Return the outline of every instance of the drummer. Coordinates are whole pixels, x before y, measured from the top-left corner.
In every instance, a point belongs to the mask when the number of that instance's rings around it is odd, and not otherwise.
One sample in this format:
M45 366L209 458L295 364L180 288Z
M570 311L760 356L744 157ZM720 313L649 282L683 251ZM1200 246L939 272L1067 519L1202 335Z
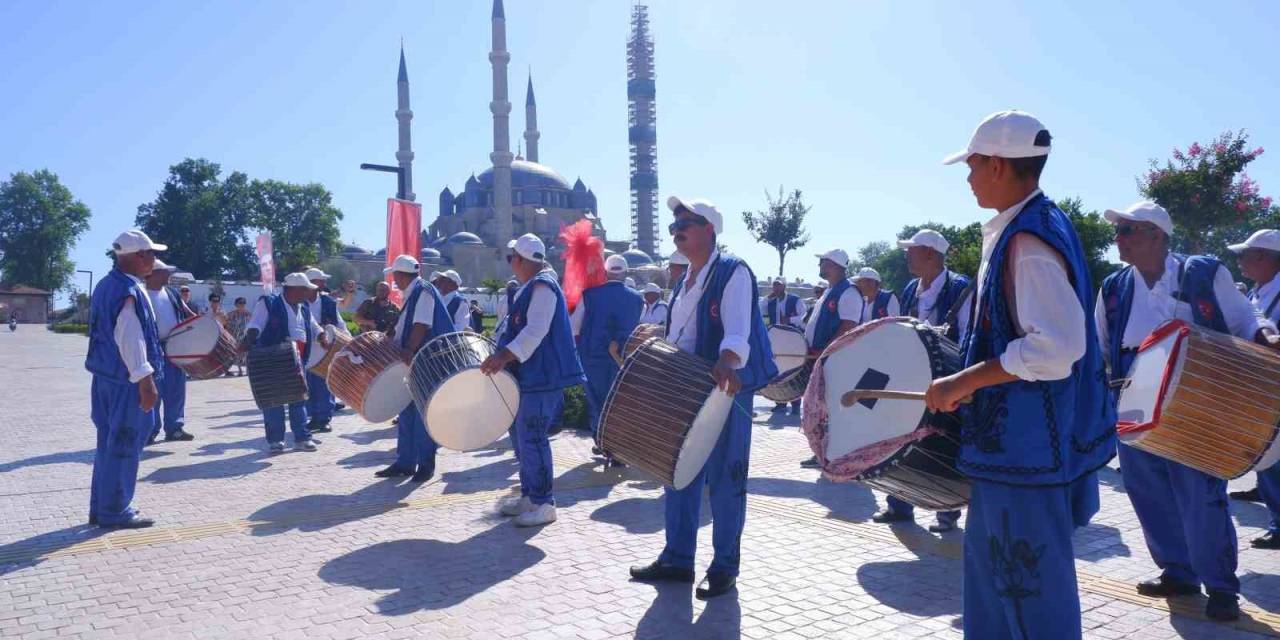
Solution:
M470 320L471 312L469 302L458 292L463 280L457 271L451 269L441 272L432 271L430 279L431 284L436 287L451 319L454 331L466 331L470 326Z
M586 396L591 432L594 438L598 434L600 415L609 391L620 367L617 359L630 334L635 328L645 304L640 294L623 284L629 265L623 256L614 254L603 261L607 279L605 283L584 289L581 299L569 317L575 337L582 367L586 375ZM598 455L603 452L593 445L593 453Z
M653 324L665 326L669 306L662 298L662 289L658 284L650 282L646 284L642 292L644 306L640 316L639 324Z
M803 319L806 314L805 304L797 295L787 292L785 278L778 277L773 280L769 296L760 301L760 309L764 317L767 326L779 325L800 328L804 327ZM798 398L791 402L791 415L800 415L801 400ZM776 403L772 411L777 413L786 411L787 403Z
M310 312L307 302L317 287L302 273L289 273L284 280L283 292L262 297L257 302L247 326L246 334L240 345L240 352L246 354L253 348L271 347L291 340L302 344L300 356L302 362L306 362L313 343L318 339L321 345L327 347L328 341ZM294 449L301 451L316 451L319 440L313 438L308 428L307 402L303 400L287 405L288 421L294 437ZM285 419L286 407L276 406L262 410L269 451L273 454L284 453Z
M509 310L515 294L520 285L516 279L512 278L506 282L505 287L497 302L496 311L496 322L500 325L507 316Z
M411 255L403 254L395 258L391 267L384 269L384 274L390 274L404 301L397 323L387 334L411 359L431 339L454 331L453 322L436 288L419 277L420 264ZM434 475L438 445L430 436L416 403L410 402L400 413L397 420L397 459L393 464L375 473L375 476L384 478L410 476L411 482L425 482Z
M880 274L876 269L869 267L863 267L855 275L852 281L864 298L867 316L862 319L863 322L888 317L897 317L901 311L898 298L892 291L882 288Z
M1128 266L1105 279L1094 311L1102 346L1108 351L1113 381L1124 378L1142 341L1159 325L1174 318L1266 344L1264 323L1247 298L1237 290L1228 270L1215 257L1172 254L1169 247L1174 228L1167 210L1153 202L1139 202L1122 211L1107 210L1104 217L1115 226L1115 238L1120 257ZM1120 447L1120 462L1126 489L1144 532L1153 559L1162 572L1159 578L1137 584L1139 593L1154 597L1199 593L1202 582L1209 596L1205 614L1212 619L1228 621L1238 619L1237 541L1227 502L1227 482L1181 464L1126 445Z
M187 377L184 371L165 357L163 374L159 387L160 394L155 414L157 419L148 439L148 444L154 444L163 426L166 441L189 441L194 439L193 435L185 431L185 406ZM147 294L154 312L162 347L176 325L197 314L168 286L170 277L178 269L157 258L151 273L145 279Z
M1280 230L1264 229L1256 232L1243 243L1231 245L1227 248L1239 256L1238 263L1244 276L1255 283L1248 295L1256 308L1266 319L1274 324L1280 324L1280 266ZM1256 491L1271 513L1271 520L1268 530L1262 536L1251 541L1251 547L1262 549L1280 549L1280 464L1259 472Z
M338 407L324 377L316 374L309 370L305 373L308 390L307 408L309 417L308 430L312 433L323 433L331 431L330 422L335 411ZM311 313L321 327L333 326L336 332L351 337L345 323L338 313L338 303L327 291L327 281L332 277L317 268L308 268L305 273L308 280L317 287L312 293L313 298L307 303Z
M968 329L972 302L970 278L946 268L945 259L950 244L939 232L928 229L921 229L911 239L898 241L898 245L906 251L908 271L916 277L903 288L902 307L906 314L934 327L948 326L946 336L954 342L960 343Z
M826 284L823 282L819 282L812 285L812 296L803 300L806 308L802 321L803 325L807 325L813 313L818 307L818 302L824 296L826 289Z
M711 373L720 389L736 397L717 442L700 473L683 489L664 488L666 545L657 559L648 565L630 568L632 578L642 582L673 581L691 583L694 579L694 561L704 484L708 486L712 516L714 556L704 579L694 593L700 600L715 597L734 589L739 571L741 536L745 521L746 489L750 451L752 394L777 375L758 303L754 275L743 260L717 251L717 238L725 229L722 215L711 202L702 199L686 200L673 196L667 202L676 220L668 227L678 249L691 263L685 278L674 285L667 339L681 350L715 362Z
M564 389L586 382L575 345L564 295L547 261L546 246L535 234L525 234L508 243L508 261L520 285L513 297L508 317L498 342L501 349L482 363L481 372L492 375L515 364L512 369L520 388L520 401L511 435L520 470L521 497L502 499L498 507L500 514L514 517L516 526L537 526L551 523L556 519L551 452L547 430L556 419L562 406Z
M818 255L820 275L829 285L815 303L814 308L816 312L811 314L805 326L805 335L811 358L818 356L835 338L855 328L864 316L866 304L859 290L853 287L847 276L848 255L844 250L836 248ZM816 455L800 463L804 468L818 468L819 464ZM793 414L800 413L793 406Z

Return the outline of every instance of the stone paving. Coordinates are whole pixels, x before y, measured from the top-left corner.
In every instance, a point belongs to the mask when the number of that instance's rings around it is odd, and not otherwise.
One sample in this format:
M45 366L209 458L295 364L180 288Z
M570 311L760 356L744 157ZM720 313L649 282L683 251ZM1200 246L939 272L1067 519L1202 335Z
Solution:
M190 383L187 415L194 442L160 444L146 450L135 504L160 523L156 529L105 533L85 525L94 432L88 417L89 375L81 368L86 339L25 327L0 339L0 638L254 638L960 638L960 531L938 537L915 525L887 527L867 521L883 497L859 485L830 483L796 464L809 454L793 418L759 417L755 428L742 573L737 594L705 603L695 600L690 585L657 588L628 581L627 566L651 560L662 546L661 488L635 471L607 472L591 461L588 439L567 431L554 436L559 521L538 530L519 530L492 513L493 503L514 485L516 466L505 441L477 453L441 452L435 479L424 485L374 479L371 473L393 459L394 429L343 413L316 453L266 454L260 415L242 377ZM1232 626L1202 620L1202 598L1158 601L1136 595L1131 583L1155 574L1117 472L1103 471L1103 511L1075 538L1087 638L1257 638L1280 635L1280 553L1252 550L1246 542L1260 533L1267 516L1259 505L1235 504L1247 618ZM702 528L700 569L709 561L710 527Z

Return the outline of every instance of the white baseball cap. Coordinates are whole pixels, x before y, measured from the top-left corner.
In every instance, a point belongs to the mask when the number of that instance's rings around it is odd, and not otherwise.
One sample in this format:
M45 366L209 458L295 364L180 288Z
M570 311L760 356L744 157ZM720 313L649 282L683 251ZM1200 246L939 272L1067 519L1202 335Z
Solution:
M433 270L428 277L428 281L433 282L444 275L439 271L435 271ZM419 266L425 266L424 264Z
M1173 224L1170 216L1166 209L1151 201L1141 201L1130 206L1122 211L1109 209L1105 211L1104 217L1113 224L1118 224L1120 220L1124 220L1140 222L1148 222L1154 224L1168 235L1173 236Z
M688 266L690 263L689 259L680 252L676 251L671 254L668 260L668 265L683 265Z
M1262 229L1251 235L1244 243L1228 245L1228 249L1235 253L1240 253L1247 249L1253 248L1266 250L1280 252L1280 231L1269 229Z
M771 280L771 284L786 284L785 278L781 276L777 276Z
M820 259L829 260L842 267L847 267L849 262L848 254L842 249L834 248L822 254L816 254Z
M667 201L668 208L674 213L680 208L684 208L692 213L705 219L713 226L714 232L718 235L723 233L724 229L723 217L713 203L706 199L696 199L684 200L677 196L670 196Z
M312 283L305 273L299 272L295 272L285 276L283 285L286 287L301 287L313 290L319 288Z
M898 240L898 246L905 249L909 247L918 246L927 247L945 255L949 247L949 242L939 232L929 229L922 229L917 232L908 240Z
M636 288L636 281L631 277L627 277L624 281L625 286L632 289Z
M812 289L815 291L822 289L825 290L827 287L826 283L822 282L817 282L812 285Z
M441 276L450 280L454 282L456 285L461 286L462 282L462 279L460 275L457 271L451 269L440 273L440 277Z
M643 289L643 293L656 293L661 294L662 290L656 283L651 283L646 284Z
M154 243L145 232L137 229L131 229L120 234L111 245L115 255L120 256L147 250L156 251L163 251L167 249L166 245Z
M419 262L413 257L403 253L395 258L391 266L384 269L382 273L386 274L396 272L411 274L418 274Z
M629 268L629 264L623 256L619 255L610 255L605 261L605 269L610 273L625 273Z
M541 262L546 261L546 248L544 242L533 233L527 233L508 242L507 248L515 251L515 253L526 259Z
M854 277L855 280L860 279L866 279L873 280L878 283L881 282L881 277L876 269L869 267L862 267Z
M318 268L310 268L306 270L305 275L308 280L327 280L333 277Z
M1039 157L1049 155L1051 138L1045 126L1033 116L1027 113L1015 110L1008 110L994 113L986 117L974 131L966 149L951 155L944 159L943 164L952 164L965 161L973 154L1005 158Z
M174 272L178 271L178 267L168 264L157 258L154 262L153 268L153 272L157 271L161 271Z

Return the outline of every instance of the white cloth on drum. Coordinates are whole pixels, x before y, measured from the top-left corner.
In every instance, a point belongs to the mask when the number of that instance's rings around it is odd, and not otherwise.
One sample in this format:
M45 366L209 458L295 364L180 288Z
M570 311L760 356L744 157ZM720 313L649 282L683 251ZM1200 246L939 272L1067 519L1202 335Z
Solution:
M525 326L506 346L520 362L526 361L536 350L549 331L556 308L556 295L545 286L539 286L532 290ZM531 279L516 291L513 299L519 299L529 285L536 281Z
M295 341L306 341L306 334L303 325L303 317L301 311L301 305L289 305L286 301L285 305L289 315L289 336ZM265 299L260 299L256 303L246 329L255 329L261 332L270 318ZM312 336L319 336L321 329L313 314L311 322Z
M724 329L724 335L719 346L719 352L731 351L739 357L738 369L745 365L750 355L749 340L753 310L750 306L754 285L746 269L736 268L726 284L721 301L721 318ZM667 331L668 338L681 350L694 353L697 341L697 311L710 266L718 261L719 253L715 251L708 261L696 275L692 286L686 277L681 293L671 302L671 324Z
M177 314L164 288L157 290L146 289L147 294L155 316L159 340L166 340L179 321Z
M139 303L131 297L126 300L117 317L113 337L122 360L129 372L130 383L135 383L155 372L147 359L146 344L140 321L134 305ZM150 301L146 300L140 303L150 305ZM129 276L136 282L141 283L139 279Z
M865 313L866 303L857 287L850 286L843 291L837 304L837 309L840 321L848 321L858 324ZM820 315L817 311L825 304L834 289L828 289L819 300L815 301L815 312L811 314L805 329L806 344L813 345L818 319Z

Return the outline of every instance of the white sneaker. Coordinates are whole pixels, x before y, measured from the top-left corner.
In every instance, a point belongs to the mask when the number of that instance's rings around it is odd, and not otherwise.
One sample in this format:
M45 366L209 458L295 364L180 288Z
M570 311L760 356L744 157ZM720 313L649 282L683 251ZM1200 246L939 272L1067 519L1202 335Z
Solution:
M498 508L499 513L504 516L517 516L533 509L535 507L528 498L524 496L511 496L503 498L499 501Z
M316 444L311 440L305 440L300 442L296 442L294 446L294 450L308 451L312 452L317 451Z
M514 524L521 527L527 527L538 526L548 524L556 520L556 507L552 504L549 503L540 505L515 517Z
M285 451L285 446L283 442L274 442L269 444L269 451L272 453L281 453Z

